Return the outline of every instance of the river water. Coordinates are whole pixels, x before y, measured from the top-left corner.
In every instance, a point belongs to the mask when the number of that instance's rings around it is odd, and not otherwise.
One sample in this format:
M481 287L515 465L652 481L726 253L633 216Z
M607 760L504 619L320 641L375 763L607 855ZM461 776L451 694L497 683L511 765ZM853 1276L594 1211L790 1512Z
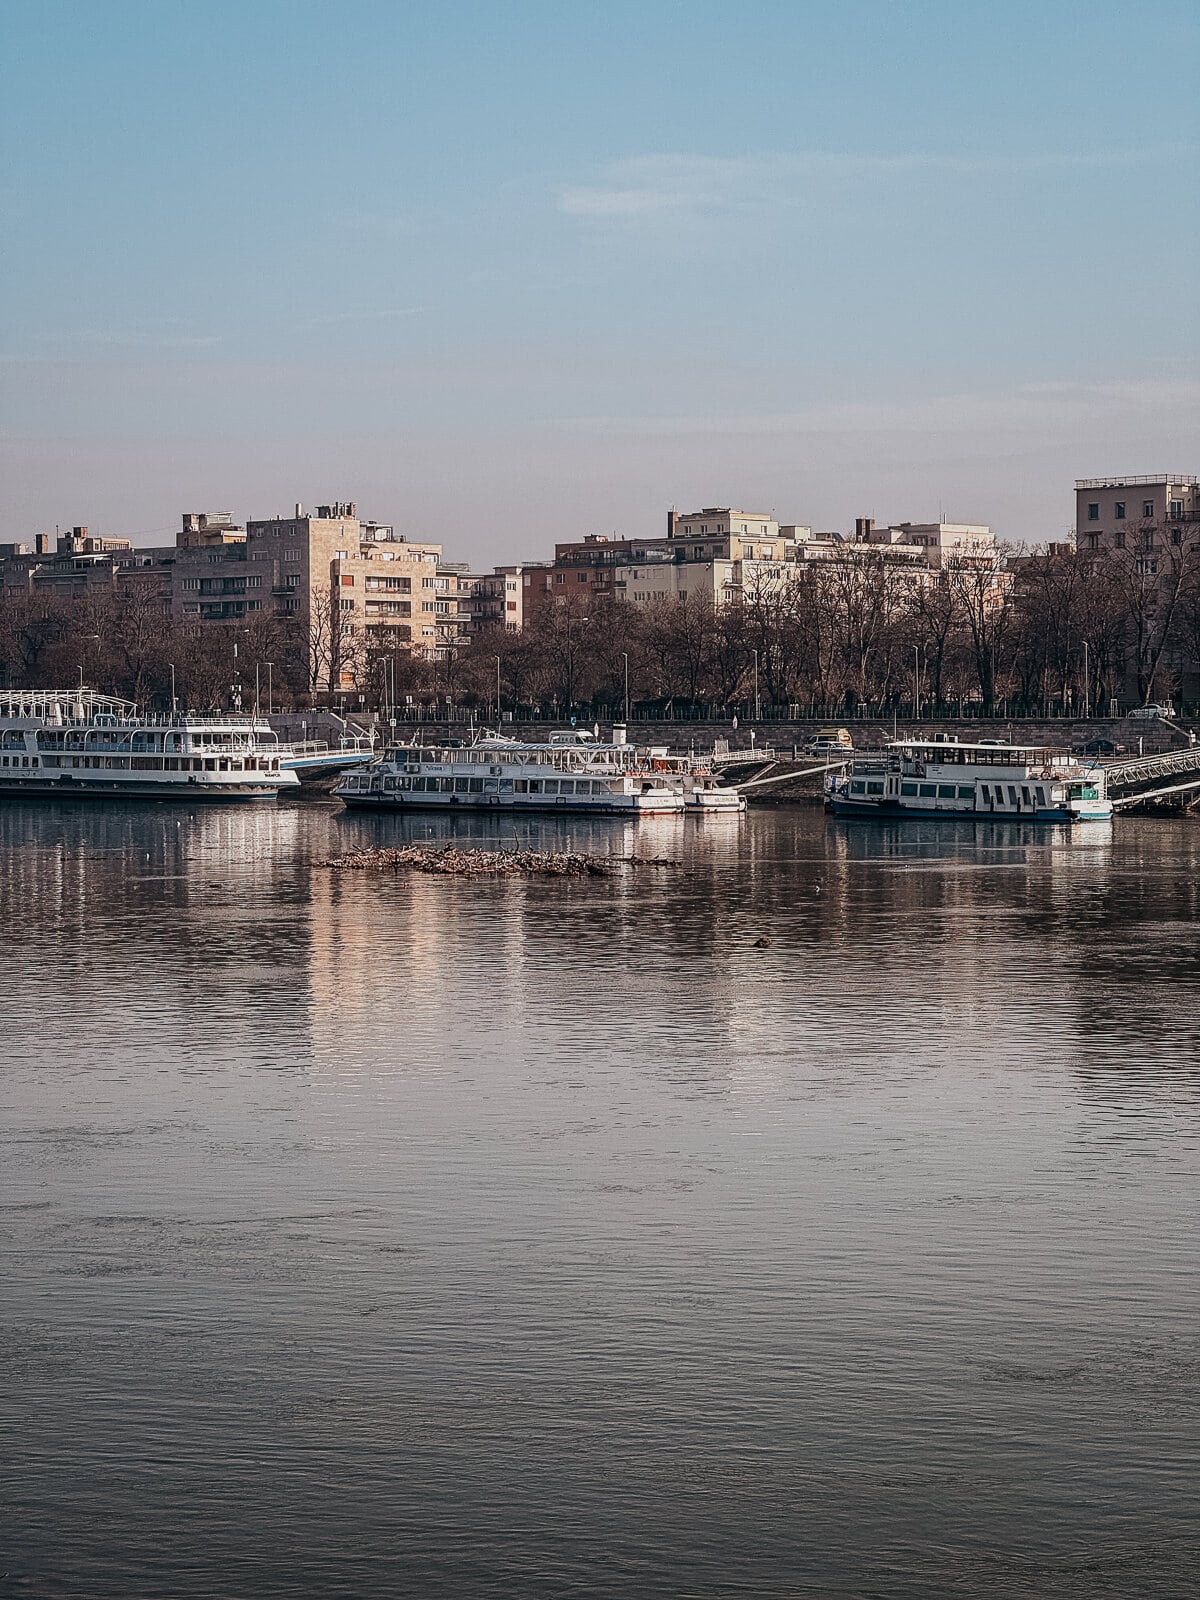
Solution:
M42 1600L438 1596L1193 1596L1200 1585L1200 1326L1196 1271L1200 1140L1200 825L1131 819L1074 833L1014 825L839 823L807 808L644 824L353 817L320 803L234 810L0 808L0 1445L0 1593ZM522 841L680 857L610 879L491 881L329 871L319 863L348 844L499 834Z

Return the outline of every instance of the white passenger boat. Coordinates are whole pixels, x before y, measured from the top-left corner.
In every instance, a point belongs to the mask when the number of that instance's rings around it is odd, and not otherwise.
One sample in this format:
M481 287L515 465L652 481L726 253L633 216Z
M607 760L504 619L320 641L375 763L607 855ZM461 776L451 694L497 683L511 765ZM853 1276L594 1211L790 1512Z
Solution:
M285 754L268 723L252 717L186 712L158 716L142 714L133 704L88 690L0 691L0 797L223 800L273 798L281 788L299 786L297 774L280 769Z
M1106 793L1105 769L1096 761L1082 760L1070 751L1050 747L1006 745L994 742L962 743L955 740L904 740L890 742L882 752L860 752L847 767L826 776L826 805L835 815L864 817L937 816L1068 822L1108 820L1114 811Z
M652 747L644 752L653 770L662 772L684 797L685 810L690 814L739 814L747 809L746 797L735 787L722 782L709 757L669 755L666 750Z
M395 809L420 808L462 808L515 811L567 811L635 815L682 813L686 805L680 778L656 767L649 754L623 742L602 743L586 732L552 733L546 743L528 743L485 734L469 745L395 745L367 768L348 775L333 791L350 807Z

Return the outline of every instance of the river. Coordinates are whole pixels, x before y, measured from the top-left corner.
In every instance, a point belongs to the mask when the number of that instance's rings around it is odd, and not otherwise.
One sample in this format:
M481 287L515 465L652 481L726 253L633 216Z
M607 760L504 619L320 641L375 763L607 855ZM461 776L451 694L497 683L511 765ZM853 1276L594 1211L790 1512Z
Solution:
M800 1596L1194 1596L1200 1578L1200 1327L1197 1287L1200 1155L1200 825L1147 818L1069 831L1014 824L842 824L808 808L657 822L355 817L322 802L249 809L0 808L0 1282L0 1594L48 1600L315 1597ZM495 837L680 858L601 880L466 880L328 870L319 863L350 844Z

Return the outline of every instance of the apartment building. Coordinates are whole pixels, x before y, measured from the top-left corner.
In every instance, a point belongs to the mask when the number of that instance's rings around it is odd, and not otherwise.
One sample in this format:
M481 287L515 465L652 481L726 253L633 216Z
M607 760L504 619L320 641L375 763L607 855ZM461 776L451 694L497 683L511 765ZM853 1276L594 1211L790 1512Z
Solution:
M444 651L454 574L443 572L441 544L411 541L386 524L359 519L355 502L331 502L308 512L298 502L292 515L250 520L242 528L226 513L187 513L178 536L173 590L176 615L199 622L232 622L265 614L292 620L308 640L314 684L335 689L351 686L357 662L349 641L420 653L432 659Z
M595 535L556 545L554 560L543 571L524 573L525 616L532 619L548 602L571 601L577 609L585 602L613 598L644 606L671 600L702 599L718 606L770 593L801 575L808 563L820 561L860 562L867 553L885 551L889 560L925 573L937 573L950 558L995 557L995 537L988 525L905 522L878 529L871 518L858 518L853 537L835 533L817 533L803 524L780 524L773 515L730 507L711 507L684 514L669 511L665 536L638 540Z
M908 561L938 572L948 563L972 559L993 560L996 552L995 534L989 525L952 523L941 521L934 523L905 522L877 528L873 518L856 518L853 544L885 548L897 561Z
M17 542L0 544L0 582L6 589L49 594L71 599L108 594L138 586L161 602L165 611L170 611L171 575L174 547L156 548L134 547L129 539L94 536L83 525L73 527L64 535L35 534L32 544Z
M525 592L531 587L534 573L543 571L551 565L547 562L527 562L498 566L490 573L472 573L464 569L459 578L459 613L468 619L467 631L472 635L492 627L503 627L509 631L520 631L525 624Z
M1200 534L1200 478L1186 474L1076 479L1076 547L1079 554L1131 551L1147 575L1154 575L1173 550L1193 549Z

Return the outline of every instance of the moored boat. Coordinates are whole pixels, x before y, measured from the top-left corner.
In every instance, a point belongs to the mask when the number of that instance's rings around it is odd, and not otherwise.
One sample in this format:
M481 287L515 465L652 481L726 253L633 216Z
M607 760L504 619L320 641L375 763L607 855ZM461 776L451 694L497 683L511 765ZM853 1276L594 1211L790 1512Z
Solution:
M178 711L162 715L144 715L131 703L82 689L71 690L7 691L0 694L0 798L235 800L274 798L281 788L298 786L297 774L280 768L285 751L267 722L252 717Z
M529 743L485 733L468 746L433 744L390 746L366 768L350 774L332 791L351 808L395 810L461 808L503 811L568 811L603 814L644 815L680 813L686 808L680 780L658 766L652 756L627 743L603 743L590 734L572 731L551 734L545 743Z
M901 739L887 744L882 751L858 753L846 767L828 775L825 782L826 805L835 815L850 817L942 816L1065 822L1108 820L1112 815L1103 766L1066 750L1041 746L1017 746L994 742L962 743L951 739L929 740Z

